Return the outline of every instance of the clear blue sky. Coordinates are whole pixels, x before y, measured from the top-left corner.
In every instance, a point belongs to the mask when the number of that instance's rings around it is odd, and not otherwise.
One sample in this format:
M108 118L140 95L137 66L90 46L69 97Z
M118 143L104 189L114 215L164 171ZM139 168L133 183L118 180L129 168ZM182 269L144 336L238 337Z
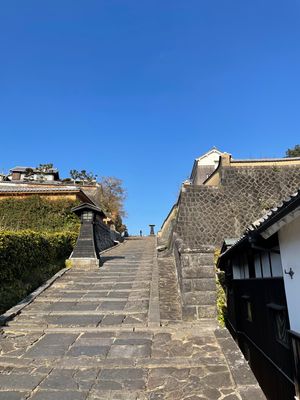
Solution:
M177 197L181 182L189 176L194 159L214 146L231 153L235 158L283 156L287 148L300 142L300 0L280 0L179 0L2 0L0 7L0 120L1 148L0 169L6 170L15 165L35 165L52 161L65 177L71 169L86 169L100 175L113 175L123 179L128 195L126 206L128 217L126 222L132 235L141 229L148 234L148 223L160 225Z

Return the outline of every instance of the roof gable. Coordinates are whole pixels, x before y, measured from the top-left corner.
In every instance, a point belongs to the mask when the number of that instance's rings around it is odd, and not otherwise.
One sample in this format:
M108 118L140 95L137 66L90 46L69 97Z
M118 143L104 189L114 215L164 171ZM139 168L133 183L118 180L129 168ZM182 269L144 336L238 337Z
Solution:
M195 159L198 161L199 161L207 157L212 154L216 154L220 156L221 155L224 153L222 152L215 147L213 147L213 148L201 156Z
M96 213L102 215L100 216L106 217L106 215L103 211L103 210L96 206L88 203L84 203L71 209L75 214L80 215L84 211L92 211Z

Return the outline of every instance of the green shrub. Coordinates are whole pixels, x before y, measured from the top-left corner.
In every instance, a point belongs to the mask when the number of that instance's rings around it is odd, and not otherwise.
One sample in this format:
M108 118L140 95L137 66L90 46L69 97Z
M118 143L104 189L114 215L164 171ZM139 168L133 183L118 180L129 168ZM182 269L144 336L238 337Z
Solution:
M49 231L53 232L64 231L79 231L80 223L79 218L70 210L81 202L67 199L51 200L37 196L30 196L27 198L10 198L0 200L0 230L24 230L28 229L36 231Z
M217 295L217 308L218 320L221 326L225 327L227 312L227 305L225 289L225 276L224 272L217 269L216 277ZM216 266L220 253L220 249L216 249L215 251L214 258L214 262Z
M0 231L0 314L12 306L50 277L64 266L64 261L70 254L77 238L77 232L61 232L57 233L41 232L27 231Z
M221 326L224 327L226 323L227 311L227 305L226 296L224 288L224 272L219 270L217 270L217 283L216 281L217 287L217 306L218 320Z

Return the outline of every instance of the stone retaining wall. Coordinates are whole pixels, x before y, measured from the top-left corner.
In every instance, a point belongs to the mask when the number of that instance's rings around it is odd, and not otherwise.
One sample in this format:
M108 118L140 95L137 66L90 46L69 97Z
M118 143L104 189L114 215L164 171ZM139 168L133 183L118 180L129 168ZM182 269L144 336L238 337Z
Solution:
M191 249L196 249L205 244L220 246L225 237L239 237L247 227L251 223L263 215L267 210L275 205L283 199L300 188L300 168L296 166L286 166L284 167L223 167L221 185L217 187L185 185L182 189L178 206L178 213L175 231L182 239L185 245Z
M118 232L110 230L109 227L99 220L97 220L94 225L94 234L95 240L96 250L98 254L102 251L107 249L115 245L117 240L118 241L122 241L121 235Z
M270 208L277 204L283 199L300 188L300 166L261 167L222 167L220 187L204 186L184 185L181 191L178 206L178 212L173 235L173 243L172 247L176 261L177 274L181 291L183 318L187 320L216 317L216 299L215 270L213 258L215 248L220 247L225 238L236 238L240 237L248 225L260 217Z
M216 305L216 282L214 262L214 247L208 246L203 246L196 252L184 248L183 240L177 239L174 246L174 251L176 263L177 273L181 293L182 305L182 315L184 320L190 320L206 318L215 318L217 314Z

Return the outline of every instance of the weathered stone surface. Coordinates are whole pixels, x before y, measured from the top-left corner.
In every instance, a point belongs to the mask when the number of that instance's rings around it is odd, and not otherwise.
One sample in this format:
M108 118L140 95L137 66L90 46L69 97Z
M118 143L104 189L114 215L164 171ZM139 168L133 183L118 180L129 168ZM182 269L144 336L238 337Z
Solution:
M261 167L223 167L221 184L220 188L205 186L187 186L181 193L178 211L177 223L174 229L183 241L186 247L200 251L202 246L206 244L220 246L225 237L239 237L249 224L261 216L264 212L298 189L300 185L300 168L297 166Z
M214 332L215 323L207 322L196 325L181 320L181 300L178 294L178 283L174 265L168 260L160 265L167 267L156 282L161 302L157 316L161 318L161 326L149 327L149 306L151 302L150 283L153 287L151 272L155 248L155 240L151 238L130 241L106 254L107 259L100 271L71 270L58 280L7 326L0 335L0 399L11 400L29 399L38 400L148 400L152 399L175 400L198 400L241 399L241 395L250 397L258 388L247 364L233 358L233 351L243 358L227 331L221 329ZM183 312L194 318L194 314L207 318L213 314L214 306L197 306L183 307ZM205 298L207 286L196 292ZM63 318L64 323L49 324L50 319L58 321ZM115 309L116 304L122 304L122 310ZM242 367L238 370L234 367L237 361ZM106 306L100 310L100 305L105 302ZM172 319L173 311L176 315L176 320ZM177 294L172 293L177 287Z
M241 396L242 400L265 400L265 396L264 395L259 387L248 387L246 388L241 388L239 392Z
M108 346L100 346L91 345L87 346L73 346L66 354L67 356L78 357L83 357L81 356L89 357L98 356L96 357L101 357L105 358L108 353L110 347Z
M108 358L118 358L122 355L122 358L127 358L146 357L150 357L151 352L151 348L150 344L130 344L126 345L114 345L112 346L108 355Z
M160 314L161 320L165 320L172 321L182 320L182 315L181 300L179 284L177 277L176 270L173 257L165 257L163 258L158 258L159 276L159 298Z
M182 279L182 291L183 293L187 292L191 292L192 290L192 286L193 280L191 279Z
M47 391L39 390L30 398L33 400L81 400L85 400L87 395L87 392L72 391L65 391L67 390L59 391Z
M186 321L193 321L197 319L198 319L197 307L195 306L184 306L182 307L182 311L183 319Z
M199 291L216 291L216 282L215 278L204 278L202 279L193 279L191 282L191 289L189 290L184 290L184 292Z
M4 374L0 374L0 389L26 390L32 390L42 381L43 377L42 375L35 375L19 374L15 374L13 373L8 375Z
M182 277L185 278L213 278L215 275L215 270L213 266L192 266L192 264L190 264L191 266L183 268L182 271Z
M194 305L215 305L216 303L216 292L214 291L207 291L199 292L201 291L197 292L193 292L185 293L183 294L183 298L184 304L189 305L189 304Z
M123 310L126 304L126 302L118 301L106 301L102 303L101 303L99 307L99 308L101 311L105 310L109 310L116 311Z
M0 389L0 400L23 400L27 399L29 394L28 392L10 391L1 391Z
M196 295L193 299L190 292L215 290L213 281L215 277L214 264L214 251L216 247L220 248L225 238L239 238L249 224L261 217L267 210L298 189L300 184L300 166L293 166L254 166L236 167L222 166L220 170L220 183L218 187L199 185L183 185L176 209L176 219L173 220L169 238L163 240L171 243L170 247L174 253L183 306L183 317L190 321L192 314L187 312L186 305L202 305ZM196 320L215 314L201 308L194 315ZM200 279L211 278L211 282L206 286Z
M217 310L215 305L207 305L203 306L199 305L198 307L197 305L197 315L198 319L207 318L211 318L213 319L217 317Z

